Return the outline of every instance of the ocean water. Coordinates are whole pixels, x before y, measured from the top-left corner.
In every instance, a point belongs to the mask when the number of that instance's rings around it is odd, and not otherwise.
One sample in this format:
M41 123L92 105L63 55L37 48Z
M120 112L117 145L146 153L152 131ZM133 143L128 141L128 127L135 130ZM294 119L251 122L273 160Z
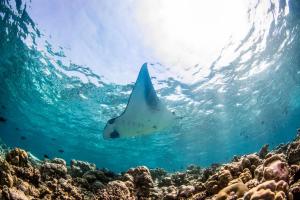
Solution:
M36 23L36 19L45 23L37 13L36 0L28 1L14 0L0 0L0 136L5 143L12 147L18 146L27 150L41 159L46 155L51 158L61 157L67 160L78 159L93 162L100 168L104 167L116 171L122 171L138 165L145 165L151 168L160 167L170 171L181 170L191 163L205 167L211 164L229 161L233 156L258 151L262 145L268 143L271 148L291 140L300 126L300 4L298 0L244 1L247 26L239 38L228 37L225 44L210 55L214 59L206 64L201 61L202 54L197 55L198 63L193 60L187 63L169 63L150 56L145 60L123 56L113 58L103 51L98 56L99 66L95 60L93 67L81 62L81 57L72 55L76 48L61 46L57 40L52 43L50 35L52 30L42 29L48 25ZM180 116L175 125L162 132L138 137L110 140L104 140L101 134L108 119L121 115L126 105L139 69L144 62L148 62L149 69L155 87L159 96L165 103L169 109L174 111ZM64 7L55 7L55 2L51 7L45 3L43 9L54 13L51 19L57 17L56 12L61 9L68 12L70 2L65 2ZM119 68L103 64L108 58L111 63L124 60L124 65ZM63 42L68 38L72 38L77 31L62 34L60 38ZM103 41L86 40L86 44L104 43L114 43L106 40L104 34ZM114 35L113 31L102 25L103 33ZM137 1L128 1L129 7ZM88 34L91 30L84 30L82 34ZM59 25L62 33L65 26ZM146 49L143 54L152 54ZM84 49L81 54L87 53L88 49ZM80 16L78 11L71 13ZM87 9L80 12L90 13ZM88 21L84 17L81 22ZM237 28L241 24L233 24ZM102 21L109 20L103 17Z

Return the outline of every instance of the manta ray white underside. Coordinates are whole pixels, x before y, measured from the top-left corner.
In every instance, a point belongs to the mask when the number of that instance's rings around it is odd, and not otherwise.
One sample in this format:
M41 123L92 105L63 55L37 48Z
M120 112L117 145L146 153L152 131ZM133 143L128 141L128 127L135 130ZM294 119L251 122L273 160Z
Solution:
M135 136L160 131L167 127L172 123L175 118L174 113L170 112L162 102L158 98L151 81L147 67L147 62L141 68L136 82L129 99L128 103L124 112L118 117L110 119L107 123L104 129L103 137L106 139L113 138L118 138Z

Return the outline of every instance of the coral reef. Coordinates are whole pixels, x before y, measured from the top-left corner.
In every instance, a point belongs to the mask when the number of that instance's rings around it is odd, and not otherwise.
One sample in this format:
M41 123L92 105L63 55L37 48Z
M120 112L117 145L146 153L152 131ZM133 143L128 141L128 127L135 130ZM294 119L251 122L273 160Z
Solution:
M282 180L288 181L289 175L289 168L287 163L285 159L283 157L285 156L282 154L278 154L280 155L273 155L266 159L263 165L263 176L264 180L272 180L272 179L277 181Z
M119 174L114 173L106 169L97 169L95 165L87 162L76 160L72 160L69 165L61 158L47 159L40 161L31 154L19 148L9 149L3 144L0 149L0 199L6 200L55 199L61 199L70 200L74 199L133 200L163 199L166 200L184 199L197 200L242 200L258 200L262 199L269 200L295 200L300 199L300 136L290 143L280 146L271 151L268 150L269 145L264 145L259 152L239 157L235 156L230 163L221 165L214 164L207 168L202 168L195 165L189 165L185 171L173 173L169 173L160 168L153 169L149 169L145 166L140 166Z
M267 181L260 184L254 188L253 188L248 192L245 194L244 199L247 200L255 200L266 199L266 200L270 199L281 200L287 199L291 199L293 198L291 194L289 194L288 188L289 188L287 183L281 180L277 182L273 181L275 180L269 180L271 181Z
M228 186L223 189L216 195L215 199L218 200L225 200L231 198L237 197L238 198L243 197L244 195L248 190L247 186L243 183L239 182Z

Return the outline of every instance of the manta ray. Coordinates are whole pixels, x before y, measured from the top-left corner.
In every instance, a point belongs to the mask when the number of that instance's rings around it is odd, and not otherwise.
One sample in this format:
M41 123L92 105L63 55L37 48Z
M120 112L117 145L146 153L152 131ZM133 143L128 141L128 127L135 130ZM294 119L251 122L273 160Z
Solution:
M150 78L147 66L147 63L142 65L142 66L129 99L126 107L124 111L120 116L110 119L105 126L103 135L104 139L109 139L129 137L142 135L160 131L164 129L170 125L175 118L175 113L168 110L166 106L159 99L154 88Z

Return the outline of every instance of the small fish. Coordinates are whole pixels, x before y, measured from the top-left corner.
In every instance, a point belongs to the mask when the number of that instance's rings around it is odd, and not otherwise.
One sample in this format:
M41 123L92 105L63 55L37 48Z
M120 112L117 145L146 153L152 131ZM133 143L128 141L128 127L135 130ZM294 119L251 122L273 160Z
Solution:
M265 122L263 121L261 121L261 123L263 126Z
M15 128L16 132L17 131L21 130L19 128Z
M109 119L105 127L103 134L103 138L106 139L122 138L136 136L160 131L172 124L176 118L174 113L170 112L164 104L159 99L154 88L150 78L146 62L141 68L137 79L124 112L119 116L115 118Z
M244 130L243 130L238 134L241 136L242 136L246 135L246 131Z
M24 136L21 136L20 138L21 140L25 140L28 139Z
M3 105L1 105L2 110L3 109L5 109L7 108Z
M283 111L282 110L282 114L287 115L288 113L288 107L285 107Z
M3 123L7 121L7 119L1 116L0 117L0 122L4 122Z
M63 153L64 153L64 150L60 149L59 148L58 152Z
M49 157L46 153L44 156L44 158L50 159L49 158Z
M56 141L56 138L51 138L52 141Z

